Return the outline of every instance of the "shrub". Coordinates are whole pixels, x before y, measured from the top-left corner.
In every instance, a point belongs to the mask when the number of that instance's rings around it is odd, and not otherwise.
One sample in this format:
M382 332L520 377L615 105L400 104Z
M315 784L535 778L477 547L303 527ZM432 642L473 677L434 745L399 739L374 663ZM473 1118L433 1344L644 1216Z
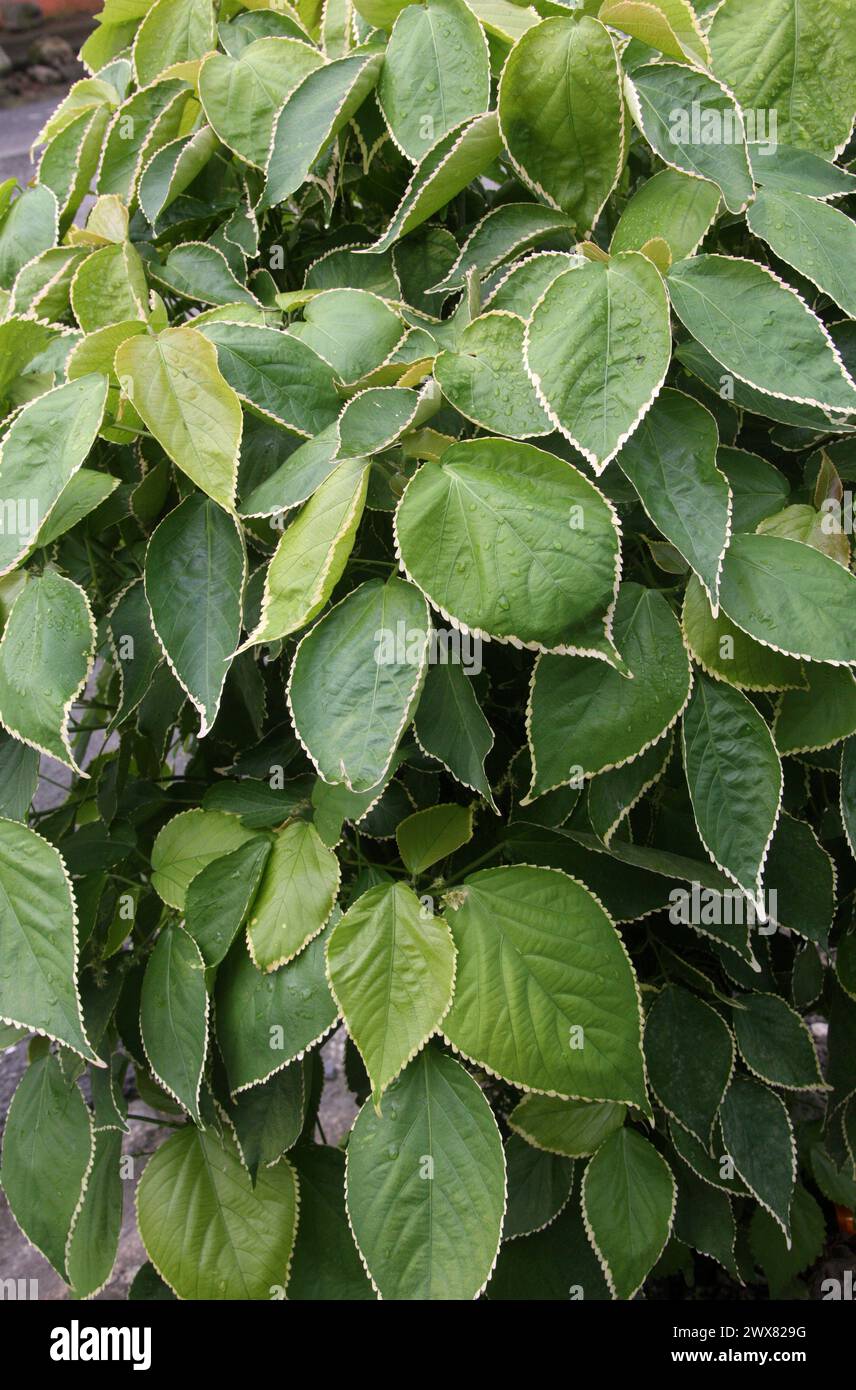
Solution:
M0 189L3 404L0 689L0 1012L4 1045L35 1034L6 1122L1 1181L18 1225L80 1297L109 1280L121 1221L130 1074L163 1142L146 1164L136 1198L147 1255L133 1297L322 1299L631 1298L650 1277L766 1284L774 1295L800 1293L840 1209L856 1206L856 870L856 609L851 559L856 413L854 174L840 163L854 115L854 14L848 0L806 0L798 47L787 0L727 0L694 16L686 0L522 7L505 0L327 0L244 9L238 0L107 1L80 80L45 125L35 185ZM359 1116L342 1146L324 1141L321 1047L338 1028Z

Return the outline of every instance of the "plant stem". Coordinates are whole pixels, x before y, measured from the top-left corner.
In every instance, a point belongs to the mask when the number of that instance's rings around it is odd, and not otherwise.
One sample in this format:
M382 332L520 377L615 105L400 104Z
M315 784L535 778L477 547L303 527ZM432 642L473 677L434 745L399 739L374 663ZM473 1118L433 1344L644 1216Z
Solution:
M498 844L471 862L462 869L456 871L455 878L461 878L490 860L503 850L504 846L504 841L500 841Z
M169 1120L128 1112L127 1118L140 1122L179 1129L184 1127L183 1122Z

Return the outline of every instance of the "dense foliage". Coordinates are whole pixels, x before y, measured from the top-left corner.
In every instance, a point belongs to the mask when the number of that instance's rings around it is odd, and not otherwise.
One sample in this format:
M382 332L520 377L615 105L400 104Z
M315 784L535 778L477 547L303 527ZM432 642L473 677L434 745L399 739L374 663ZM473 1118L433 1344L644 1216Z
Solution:
M16 1222L80 1297L102 1288L114 1264L128 1164L120 1158L132 1084L165 1135L138 1182L137 1219L149 1258L133 1295L212 1299L630 1298L653 1276L801 1294L841 1210L856 1207L856 580L850 568L856 455L856 180L846 152L856 109L856 14L849 0L728 0L693 13L687 0L325 1L109 0L82 54L89 69L44 127L33 187L0 187L0 404L5 410L0 480L0 1042L36 1035L6 1122L1 1181ZM342 1147L323 1141L321 1045L339 1028L359 1116Z

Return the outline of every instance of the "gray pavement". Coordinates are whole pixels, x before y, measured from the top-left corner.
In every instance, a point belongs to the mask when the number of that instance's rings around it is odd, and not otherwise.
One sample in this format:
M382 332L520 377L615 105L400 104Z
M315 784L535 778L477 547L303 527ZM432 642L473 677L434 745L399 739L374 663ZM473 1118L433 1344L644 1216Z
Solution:
M35 137L58 103L58 98L54 95L47 99L0 109L0 183L14 176L24 185L34 176L36 165L30 162L29 151Z

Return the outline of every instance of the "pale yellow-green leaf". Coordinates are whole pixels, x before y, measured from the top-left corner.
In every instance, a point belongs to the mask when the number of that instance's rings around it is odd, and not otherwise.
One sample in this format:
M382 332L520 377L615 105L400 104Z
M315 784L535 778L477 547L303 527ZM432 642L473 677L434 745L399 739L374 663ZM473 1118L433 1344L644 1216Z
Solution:
M304 626L320 611L339 579L351 550L363 511L369 478L368 464L360 458L343 461L320 486L282 536L267 572L260 622L244 646L274 641Z
M168 328L159 335L128 339L116 352L115 369L124 391L144 423L176 465L206 493L227 510L234 509L238 459L242 430L242 412L238 397L220 374L215 346L193 328Z

